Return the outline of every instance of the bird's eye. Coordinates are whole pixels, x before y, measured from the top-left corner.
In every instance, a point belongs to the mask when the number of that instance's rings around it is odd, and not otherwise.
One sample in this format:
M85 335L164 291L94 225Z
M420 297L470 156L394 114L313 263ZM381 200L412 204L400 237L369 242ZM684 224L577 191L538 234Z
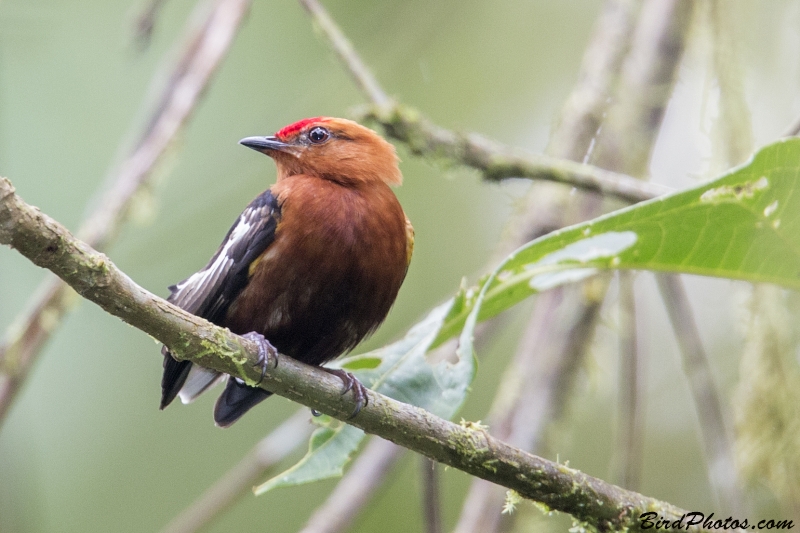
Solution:
M311 129L308 134L308 138L311 142L315 144L319 144L325 142L330 136L329 131L322 127L318 126Z

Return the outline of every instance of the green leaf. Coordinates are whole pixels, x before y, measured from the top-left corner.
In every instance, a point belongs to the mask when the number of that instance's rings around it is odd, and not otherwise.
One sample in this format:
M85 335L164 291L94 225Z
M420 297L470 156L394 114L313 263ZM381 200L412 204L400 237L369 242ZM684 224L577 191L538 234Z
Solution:
M497 314L536 292L589 277L601 269L637 269L724 277L757 282L771 282L795 289L800 288L800 139L794 138L781 141L764 148L747 163L715 180L691 189L632 206L582 224L549 234L520 248L504 261L483 284L471 310L465 309L442 329L442 335L455 331L464 323L460 345L465 358L472 353L472 333L476 323Z
M349 371L353 371L365 369L373 369L379 366L381 362L381 359L377 357L363 357L355 359L350 359L346 361L342 361L339 366L344 369Z
M308 452L299 462L281 474L254 488L255 495L259 495L276 487L296 485L343 475L343 466L348 462L364 435L363 431L348 424L339 423L332 427L321 427L314 432L310 439Z

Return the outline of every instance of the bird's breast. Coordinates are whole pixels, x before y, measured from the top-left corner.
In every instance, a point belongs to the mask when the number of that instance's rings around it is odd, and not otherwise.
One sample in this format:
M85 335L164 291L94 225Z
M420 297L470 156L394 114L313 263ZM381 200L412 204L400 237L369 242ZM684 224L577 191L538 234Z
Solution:
M229 314L227 326L237 333L257 331L263 334L283 353L312 364L320 364L350 350L382 322L395 299L406 273L408 254L407 221L398 201L390 189L382 183L361 189L348 187L315 178L295 181L284 180L272 188L281 203L281 221L277 228L274 241L251 268L249 283Z

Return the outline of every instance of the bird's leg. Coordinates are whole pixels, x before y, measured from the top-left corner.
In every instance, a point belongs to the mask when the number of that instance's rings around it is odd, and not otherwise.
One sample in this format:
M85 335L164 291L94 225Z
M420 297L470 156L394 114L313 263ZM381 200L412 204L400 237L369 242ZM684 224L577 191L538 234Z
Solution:
M352 419L360 412L362 408L368 404L368 389L351 373L341 369L331 369L324 367L319 367L324 371L340 378L344 385L344 389L341 394L343 395L352 389L356 402L356 406L353 412L347 419Z
M241 336L256 343L258 347L258 359L255 368L261 368L261 377L257 383L257 385L261 383L266 375L267 369L271 360L274 361L274 369L278 366L277 350L264 336L257 332L253 331Z

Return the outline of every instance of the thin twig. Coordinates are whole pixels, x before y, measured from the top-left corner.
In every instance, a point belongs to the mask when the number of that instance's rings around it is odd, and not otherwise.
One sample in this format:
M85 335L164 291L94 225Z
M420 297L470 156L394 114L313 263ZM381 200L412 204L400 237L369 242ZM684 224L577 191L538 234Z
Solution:
M615 106L610 112L594 150L592 161L601 166L638 175L645 175L656 135L677 75L676 67L683 51L695 4L678 0L649 0L644 5L630 56L627 60L620 84L619 101L628 104ZM658 277L661 294L683 353L687 375L694 394L706 446L710 481L717 489L723 502L737 510L740 500L735 480L735 467L720 403L714 391L711 376L682 282L675 276Z
M373 437L322 505L316 510L300 533L343 533L347 530L361 509L374 495L374 491L385 479L389 472L400 458L405 450L389 441Z
M278 364L263 376L255 343L188 313L138 286L105 256L74 237L60 224L19 198L8 180L0 177L0 244L10 245L38 266L49 269L67 282L82 296L168 346L176 358L189 360L209 369L226 373L302 404L465 472L512 489L524 497L544 503L552 509L568 513L601 531L621 530L644 531L646 526L641 520L642 513L653 512L668 520L677 520L687 512L672 505L615 486L565 466L535 456L500 441L476 424L456 424L432 415L423 409L402 403L372 391L368 391L368 403L355 418L349 419L355 407L354 395L341 395L341 380L335 376L286 356L277 355Z
M560 117L548 143L547 154L576 161L585 161L590 153L592 144L596 137L605 115L612 102L611 96L619 78L622 65L631 45L631 39L641 7L641 0L607 0L595 24L592 37L584 52L577 81L561 110Z
M422 458L420 462L422 474L422 489L421 493L422 499L421 505L423 512L424 533L442 533L443 529L442 524L439 473L437 469L437 463L429 459Z
M707 359L693 321L690 304L685 298L685 291L679 290L664 302L678 300L678 309L668 309L671 318L685 309L690 314L682 316L678 322L673 321L673 329L682 325L689 327L688 331L676 331L684 361L684 369L693 369L698 363L707 369L695 376L688 375L689 388L697 386L704 387L702 391L692 391L700 424L700 430L705 446L708 474L718 505L722 511L746 513L745 500L739 485L738 474L741 470L734 457L735 444L731 428L731 415L726 410L728 403L721 397L712 382L702 383L701 378L710 378L710 363ZM710 70L718 89L718 108L711 132L712 148L710 175L743 162L753 150L753 135L749 109L742 80L743 76L738 59L737 42L731 31L732 21L730 6L717 0L702 4L706 25L711 34L712 54L710 64ZM719 447L715 452L709 449L709 443L716 443ZM686 360L695 358L702 359L696 363ZM714 397L709 403L704 399L709 395ZM692 348L697 351L690 355L686 350ZM665 282L660 280L660 287L675 280ZM722 419L708 420L720 414Z
M695 6L692 2L649 0L643 7L630 55L626 62L620 82L618 99L621 104L611 110L595 147L591 160L600 166L637 175L645 175L654 144L677 74L677 68L684 49ZM698 337L687 340L696 330L680 279L671 277L668 281L660 281L661 293L670 314L679 343L689 343L684 349L684 359L702 357ZM721 479L716 466L711 473L712 484ZM621 418L640 417L637 412L622 413ZM728 462L726 475L734 475L733 462ZM707 407L699 400L696 407L701 411ZM632 424L642 424L641 420L631 420ZM689 375L689 380L694 381L698 377Z
M380 108L390 107L391 100L383 90L377 80L356 52L352 44L320 3L316 0L299 0L302 6L307 10L316 26L324 35L333 50L347 68L356 84L372 103Z
M636 34L635 45L627 62L620 89L620 98L627 95L631 105L617 108L608 116L608 125L603 130L615 133L598 141L595 150L595 161L605 167L642 174L646 171L652 145L645 143L629 142L634 139L625 135L654 139L658 130L652 119L663 117L667 100L659 102L644 91L643 87L653 87L656 94L667 94L665 87L673 84L677 73L674 68L669 68L680 56L684 47L685 38L695 4L678 0L669 1L655 0L646 3L642 13L642 21ZM736 510L739 504L735 480L735 467L720 403L714 391L713 382L684 288L679 278L671 276L658 276L660 290L684 358L685 371L694 395L698 415L704 422L700 424L706 449L710 480L725 504ZM652 68L642 69L641 64L653 62Z
M735 9L723 0L712 0L701 4L707 17L705 22L711 33L712 43L711 73L716 80L718 92L718 108L711 132L713 162L717 163L708 174L715 175L744 162L753 151L754 145L752 122L744 82L747 78L739 60L739 42L733 33ZM788 136L795 136L791 132Z
M711 367L704 349L688 297L679 277L675 275L662 275L656 276L661 295L668 313L681 353L683 366L694 401L703 440L709 479L717 494L720 503L727 512L741 512L742 499L738 486L733 449L733 439L727 414L724 409L715 384Z
M475 134L459 134L432 124L417 111L394 103L390 108L371 107L359 111L359 119L377 121L384 129L387 135L406 144L410 152L417 155L444 159L479 170L486 180L495 181L511 178L523 178L556 182L588 191L619 199L628 203L634 203L654 198L670 191L668 187L638 180L628 175L611 171L595 166L555 157L531 154L517 148L508 147Z
M641 476L644 433L644 425L641 392L641 377L644 375L642 365L644 358L640 356L637 344L636 310L633 286L633 274L628 272L619 272L619 278L619 388L619 420L617 430L617 442L615 458L616 483L631 490L638 490Z
M797 117L786 129L780 137L791 137L800 135L800 117Z
M188 30L183 53L174 68L169 81L158 101L147 128L129 156L117 171L112 187L107 190L94 213L82 225L78 235L94 248L103 250L111 243L125 222L136 199L149 185L153 170L175 139L183 130L222 61L226 56L248 10L252 0L216 0L207 17L199 24L194 20L209 7L204 4L193 16ZM19 316L8 330L0 351L0 426L7 414L11 404L42 348L76 300L66 285L56 278L48 277L39 287L24 313Z
M649 0L644 2L634 35L629 55L626 59L618 86L615 105L611 107L603 124L603 132L597 139L590 161L605 169L623 172L636 177L646 177L651 154L678 74L678 68L685 47L695 4L678 0Z
M136 40L142 48L146 48L150 44L155 26L156 21L159 15L161 10L166 2L166 0L149 0L147 5L137 17L134 29Z
M163 529L161 533L194 533L208 525L220 514L229 508L244 494L250 494L254 484L264 479L273 468L300 445L307 440L315 426L309 423L309 413L307 409L301 408L257 444L242 460L215 483L205 490L201 496L179 514Z
M636 176L645 176L664 114L677 77L678 69L686 44L694 8L693 4L679 1L648 0L643 5L633 38L630 53L626 60L620 77L617 95L618 104L609 110L602 134L598 137L590 160L603 167L629 173ZM644 420L639 398L642 360L637 352L635 331L634 300L631 278L626 274L620 274L620 379L619 420L615 460L618 473L616 481L629 488L635 489L640 475Z

